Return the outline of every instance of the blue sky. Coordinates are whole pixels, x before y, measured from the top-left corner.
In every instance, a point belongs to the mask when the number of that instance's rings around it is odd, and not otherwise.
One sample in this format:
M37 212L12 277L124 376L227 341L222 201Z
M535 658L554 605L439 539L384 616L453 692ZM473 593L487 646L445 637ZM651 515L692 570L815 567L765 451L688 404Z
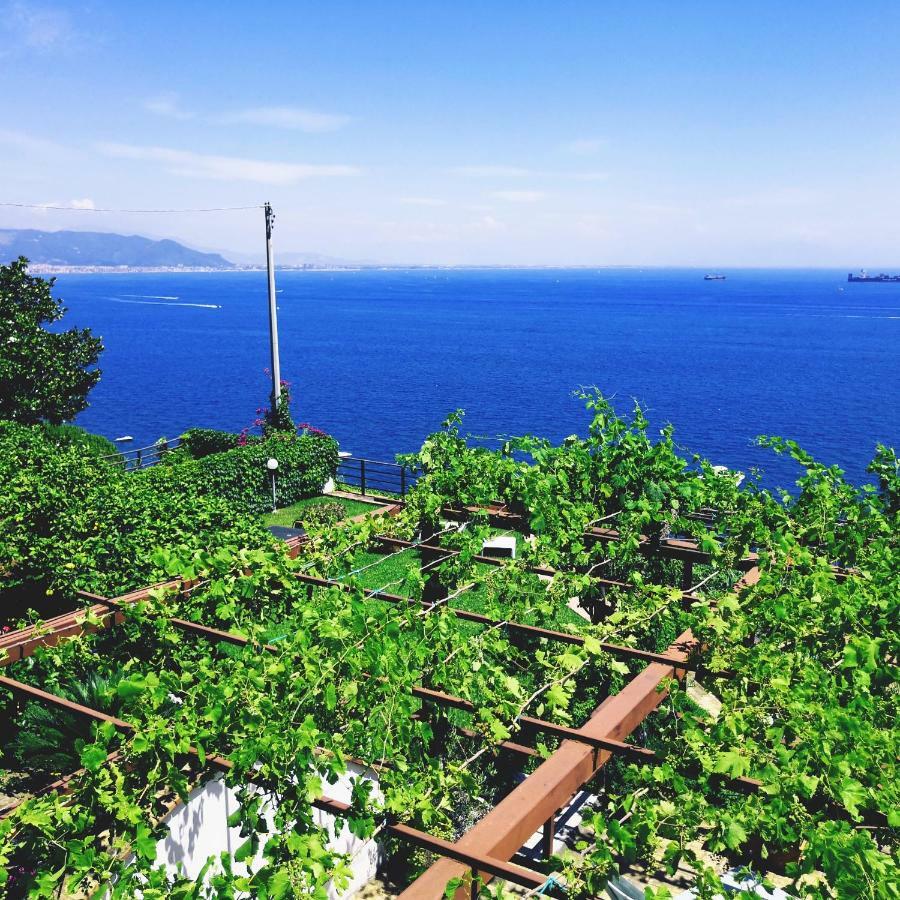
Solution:
M850 268L900 263L900 3L894 2L576 2L398 2L222 4L191 2L48 4L0 1L0 200L114 208L240 206L271 200L277 211L276 249L400 263L759 266L828 265ZM249 255L260 252L260 213L252 212L160 216L2 209L0 226L112 230L175 237L197 246Z

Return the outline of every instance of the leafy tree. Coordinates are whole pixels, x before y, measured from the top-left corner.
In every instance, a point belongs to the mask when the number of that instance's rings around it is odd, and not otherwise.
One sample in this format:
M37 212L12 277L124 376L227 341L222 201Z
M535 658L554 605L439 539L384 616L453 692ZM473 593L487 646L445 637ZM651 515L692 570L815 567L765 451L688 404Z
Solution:
M45 327L60 320L66 310L51 294L56 279L45 279L27 274L27 258L20 257L8 265L0 266L0 418L31 424L46 422L58 424L71 419L87 406L87 394L99 380L100 370L94 367L103 349L101 340L93 336L89 329L70 329L66 331L50 331Z

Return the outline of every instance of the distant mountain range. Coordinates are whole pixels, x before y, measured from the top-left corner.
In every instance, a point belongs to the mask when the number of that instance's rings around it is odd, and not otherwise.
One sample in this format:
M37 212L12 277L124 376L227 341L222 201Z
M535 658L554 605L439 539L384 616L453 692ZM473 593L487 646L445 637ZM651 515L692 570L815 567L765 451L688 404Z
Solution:
M31 229L0 229L0 261L7 262L20 256L26 256L31 263L51 266L132 267L174 267L223 269L234 267L232 263L219 254L197 251L169 239L155 240L135 235L126 236L113 233L78 231L43 231Z

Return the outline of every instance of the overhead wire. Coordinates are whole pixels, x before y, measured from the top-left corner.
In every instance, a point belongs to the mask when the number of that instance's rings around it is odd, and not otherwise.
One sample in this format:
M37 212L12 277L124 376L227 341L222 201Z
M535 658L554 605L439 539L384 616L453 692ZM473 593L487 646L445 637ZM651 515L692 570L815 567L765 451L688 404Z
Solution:
M117 213L142 214L170 214L244 211L264 208L263 204L248 206L168 209L104 208L81 206L68 206L0 201L0 207L48 210L74 212Z

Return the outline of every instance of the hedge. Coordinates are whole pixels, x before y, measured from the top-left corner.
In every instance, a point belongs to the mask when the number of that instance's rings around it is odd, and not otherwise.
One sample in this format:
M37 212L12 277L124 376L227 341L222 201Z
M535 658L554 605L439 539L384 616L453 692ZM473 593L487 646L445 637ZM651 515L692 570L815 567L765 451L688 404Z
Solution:
M234 449L238 446L240 435L232 432L203 428L191 428L181 436L180 446L190 458L199 459L215 453L220 453ZM259 442L259 438L255 436L247 436L247 442Z
M166 578L166 573L153 560L153 549L182 547L188 552L226 546L238 548L264 546L270 538L260 521L232 491L227 495L204 490L182 466L160 466L129 474L86 451L76 442L59 445L42 427L0 422L0 620L15 620L29 608L44 608L58 602L71 609L75 588L113 595Z
M197 492L218 496L246 512L257 514L270 511L272 506L271 474L267 468L267 459L276 458L279 464L275 475L277 506L287 506L299 500L319 494L326 481L335 475L338 462L338 445L331 436L309 433L276 433L268 438L221 452L212 451L197 459L189 459L170 466L153 468L134 474L153 483L161 469L191 483ZM228 433L203 430L194 445L207 448L217 439L210 435L224 435Z
M73 446L87 452L100 456L108 456L118 453L116 445L105 437L91 433L80 427L68 424L54 425L47 423L36 426L42 429L47 439L59 446Z

